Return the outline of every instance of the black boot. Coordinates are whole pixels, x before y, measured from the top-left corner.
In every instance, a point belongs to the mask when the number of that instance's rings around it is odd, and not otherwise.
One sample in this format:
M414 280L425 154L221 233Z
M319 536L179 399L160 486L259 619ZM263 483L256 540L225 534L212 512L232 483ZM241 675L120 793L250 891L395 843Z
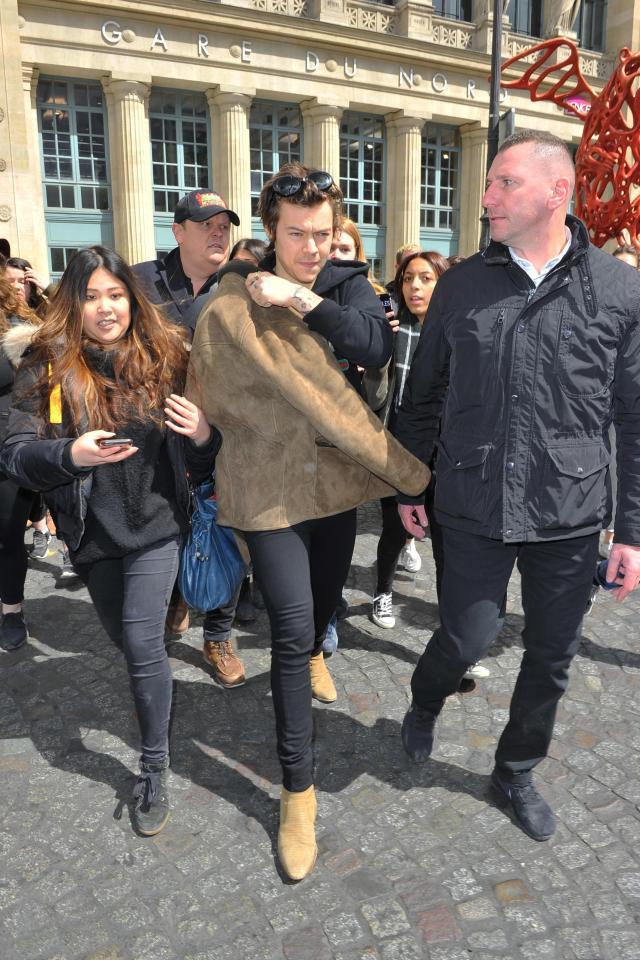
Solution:
M28 638L28 632L25 623L23 610L16 612L3 614L0 630L0 642L2 647L8 651L15 650L22 646Z
M145 836L154 836L162 830L169 818L169 802L167 782L167 777L169 762L168 758L163 762L153 764L141 763L141 771L133 792L133 796L135 803L132 819L133 825L137 832Z

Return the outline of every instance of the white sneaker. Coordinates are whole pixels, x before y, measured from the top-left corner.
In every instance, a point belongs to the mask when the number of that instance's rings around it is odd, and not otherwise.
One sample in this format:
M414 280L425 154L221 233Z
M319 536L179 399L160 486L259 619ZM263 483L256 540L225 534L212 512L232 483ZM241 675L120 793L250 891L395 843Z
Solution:
M479 662L470 665L464 675L464 679L487 679L490 675L490 670Z
M387 628L393 628L395 625L395 617L393 616L392 593L383 593L378 596L373 598L373 604L371 616L372 621L380 627Z
M399 564L407 571L413 573L420 571L422 564L422 560L417 550L413 537L406 543L401 552L399 560Z

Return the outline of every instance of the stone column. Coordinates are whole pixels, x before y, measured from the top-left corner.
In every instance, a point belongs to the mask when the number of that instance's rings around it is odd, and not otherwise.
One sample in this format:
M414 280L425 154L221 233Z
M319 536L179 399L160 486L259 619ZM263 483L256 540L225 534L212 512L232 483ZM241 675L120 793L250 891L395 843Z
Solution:
M249 118L252 95L219 86L206 91L210 111L212 134L213 177L211 187L221 194L231 208L239 215L240 228L232 227L232 240L251 236L251 174L249 128Z
M387 140L386 204L387 216L385 257L386 273L390 275L394 268L396 250L405 243L419 243L420 230L421 145L422 133L426 119L406 116L402 112L385 116Z
M315 167L330 173L336 183L340 183L340 125L343 109L336 104L319 103L317 99L305 101L301 104L304 129L304 161L306 165Z
M399 36L414 40L427 41L433 41L433 5L432 0L397 0L395 5L397 22L397 32Z
M482 198L485 186L487 155L487 127L477 122L460 126L461 144L460 215L460 230L459 253L466 257L478 251L481 233Z
M108 110L109 141L115 248L121 256L131 264L155 258L153 185L148 112L149 85L140 81L106 78L102 80L106 95Z
M473 9L476 28L473 44L473 49L490 55L492 51L493 33L493 0L475 0ZM502 45L503 55L506 55L506 43L510 28L509 18L505 12L502 18Z
M32 162L37 162L39 150L33 155L29 132L30 113L26 113L21 58L20 30L25 21L19 16L17 0L1 0L0 5L0 107L0 237L6 238L10 243L12 255L29 259L44 272L48 261L41 259L43 223L30 212L33 190ZM41 191L35 199L36 208L42 204ZM37 231L34 227L34 220L38 220Z
M46 234L43 188L40 160L41 154L36 103L39 68L31 64L22 64L22 75L29 169L31 184L29 211L31 218L31 227L34 243L29 253L25 254L36 270L48 279L49 274L48 249Z

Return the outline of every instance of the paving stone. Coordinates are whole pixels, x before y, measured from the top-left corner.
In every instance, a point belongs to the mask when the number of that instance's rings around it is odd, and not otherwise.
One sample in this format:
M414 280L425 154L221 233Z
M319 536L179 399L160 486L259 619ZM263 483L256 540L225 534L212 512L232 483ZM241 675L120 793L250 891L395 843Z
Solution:
M524 882L518 878L511 880L502 881L494 886L494 892L499 902L504 903L508 903L530 899L530 894Z
M399 902L388 898L378 900L365 903L362 907L362 913L370 928L374 938L383 938L403 933L411 928L405 912Z
M174 806L168 827L152 841L133 835L126 807L120 820L113 819L120 798L129 799L139 755L138 734L122 657L100 630L85 589L54 589L51 573L60 561L55 557L29 570L26 593L32 641L14 654L0 653L0 928L1 960L380 960L639 960L640 876L640 659L636 653L640 595L619 605L604 601L592 611L561 707L549 756L536 774L558 817L558 834L547 844L535 844L488 795L488 776L521 659L522 616L517 572L509 585L506 626L489 653L492 675L469 694L449 697L439 722L439 745L429 764L412 765L401 751L399 729L410 698L410 673L438 619L430 546L419 545L424 567L416 579L400 572L394 586L397 622L395 631L378 631L368 619L379 518L377 503L360 510L360 528L346 590L352 607L331 666L340 694L335 706L315 707L319 857L314 873L299 884L284 883L275 859L279 781L268 673L270 662L266 613L235 636L250 678L242 690L222 691L201 668L201 616L194 616L192 629L169 647L175 687L171 784Z

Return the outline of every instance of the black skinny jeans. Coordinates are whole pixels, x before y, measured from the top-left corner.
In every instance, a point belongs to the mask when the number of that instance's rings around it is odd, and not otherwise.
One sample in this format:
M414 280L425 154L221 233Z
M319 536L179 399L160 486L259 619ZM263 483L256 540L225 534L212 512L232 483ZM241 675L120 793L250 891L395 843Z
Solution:
M44 514L40 495L20 487L11 480L0 476L0 600L4 603L10 605L21 603L24 598L24 587L28 563L28 557L24 541L26 524L29 519L36 520L41 519Z
M169 751L168 737L172 694L172 676L164 641L164 628L168 605L179 564L179 538L174 537L120 558L104 559L92 564L76 565L75 570L87 587L102 625L111 640L124 651L141 734L141 762L156 764L166 759Z
M380 500L382 516L382 529L377 549L377 575L375 596L385 593L391 593L400 555L409 535L403 525L398 512L398 504L395 497L385 497ZM440 594L444 563L442 539L442 529L434 517L433 504L435 492L435 475L432 474L431 480L425 494L425 505L431 537L431 544L436 570L436 587L438 599Z
M312 784L312 718L309 662L312 652L319 650L330 619L338 603L350 566L356 534L356 509L331 517L309 520L284 529L245 533L255 575L263 596L270 620L272 649L271 684L276 723L277 749L283 772L283 785L289 791L302 792Z
M525 621L523 632L524 655L510 705L510 717L498 743L495 760L503 778L519 784L528 781L531 771L548 753L558 703L567 686L569 666L578 649L583 618L592 583L598 552L598 534L564 540L510 544L443 527L446 560L440 602L441 625L434 633L418 663L411 682L413 697L417 704L437 716L447 696L455 692L468 666L482 659L502 628L506 590L515 562L520 570Z

